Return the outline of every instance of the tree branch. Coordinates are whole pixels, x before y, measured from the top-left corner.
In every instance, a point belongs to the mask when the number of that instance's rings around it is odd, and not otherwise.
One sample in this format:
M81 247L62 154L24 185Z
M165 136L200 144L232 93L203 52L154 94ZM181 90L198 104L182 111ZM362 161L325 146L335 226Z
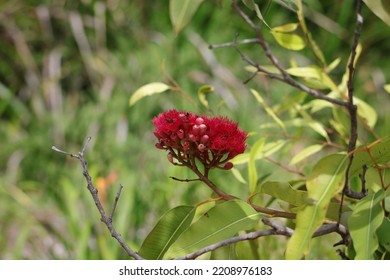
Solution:
M242 40L246 43L258 43L263 49L265 54L272 64L279 70L280 74L271 73L270 71L261 66L239 51L236 43L232 44L239 53L242 59L252 66L256 68L258 72L266 73L270 78L278 80L290 85L318 99L324 100L336 105L338 105L346 108L348 107L348 103L342 100L336 99L328 96L317 90L310 88L303 84L293 79L279 62L277 58L273 53L268 44L265 40L260 31L260 27L256 26L246 13L238 6L237 0L232 0L232 6L236 11L244 20L251 28L256 34L257 40L251 39ZM226 47L231 45L229 43L225 43Z
M219 248L247 240L253 240L264 236L277 235L291 237L295 231L292 229L284 226L270 219L264 218L263 217L262 222L266 225L271 226L271 229L257 231L233 237L211 245L203 248L191 253L181 257L174 259L177 260L187 260L194 259L208 252L213 251ZM317 229L313 236L313 237L317 237L334 232L338 233L346 243L349 239L349 234L347 230L344 226L333 223L329 223L331 224L326 224Z
M349 175L352 164L354 157L354 151L356 148L356 144L358 136L357 127L358 129L357 114L357 105L354 104L354 85L353 81L355 69L355 61L357 53L356 51L358 46L360 36L363 23L362 8L362 0L358 0L356 9L357 17L354 31L354 35L352 43L350 55L350 59L348 65L348 79L347 83L348 95L347 108L350 118L350 137L348 146L349 160L345 174L345 184L343 190L343 195L347 195L349 197L359 199L363 198L366 194L363 192L357 192L353 191L350 187L350 180Z
M87 184L87 188L91 194L97 208L99 212L101 217L101 221L104 223L111 234L112 237L114 237L131 258L132 257L138 260L142 260L143 258L130 248L126 243L120 234L116 231L114 226L112 223L112 217L115 211L116 205L119 198L122 187L119 190L116 196L113 208L109 217L107 215L99 199L98 194L98 190L93 186L92 179L89 173L87 163L84 157L85 149L86 151L87 146L91 139L89 136L87 140L83 146L82 151L77 154L72 154L59 149L52 145L52 150L56 151L74 158L76 158L79 160L83 170L83 174L86 180Z

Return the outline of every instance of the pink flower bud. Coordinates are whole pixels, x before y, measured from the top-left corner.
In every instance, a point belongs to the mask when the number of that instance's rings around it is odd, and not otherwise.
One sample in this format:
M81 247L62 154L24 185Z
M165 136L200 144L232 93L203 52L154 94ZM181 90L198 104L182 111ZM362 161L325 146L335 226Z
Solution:
M184 142L183 145L183 151L186 155L189 149L190 145L190 143L189 142Z
M195 142L196 142L196 136L192 134L191 134L188 136L190 141Z
M172 153L168 153L167 156L168 161L172 163L173 164L174 164L173 157Z
M198 117L197 119L196 117L195 123L198 125L200 125L204 123L204 119L202 117Z
M180 139L184 139L185 138L185 134L183 130L181 129L179 129L178 133L177 131L177 135Z
M199 134L202 135L206 132L207 128L208 127L204 124L200 124L199 127Z
M209 136L205 134L205 135L202 136L200 141L202 141L200 142L204 144L207 143L209 140Z
M206 146L204 144L200 144L198 145L198 149L200 152L204 152L206 150Z
M200 130L198 125L193 125L192 130L192 131L194 135L198 135Z

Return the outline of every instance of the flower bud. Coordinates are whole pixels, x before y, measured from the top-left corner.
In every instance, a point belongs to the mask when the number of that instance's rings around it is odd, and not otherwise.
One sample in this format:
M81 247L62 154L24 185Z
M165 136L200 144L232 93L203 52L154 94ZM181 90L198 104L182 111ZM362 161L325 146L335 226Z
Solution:
M231 170L229 169L233 168L233 163L231 162L227 162L223 167L224 170Z
M202 141L200 142L204 144L207 143L209 140L209 136L205 134L205 135L202 136L200 141Z
M204 144L200 144L198 145L198 149L200 152L204 152L206 150L206 146Z
M173 159L173 155L171 152L167 154L167 157L168 161L172 163L173 165L174 163Z
M199 127L199 134L202 135L206 132L207 128L208 127L204 124L200 124Z
M204 123L204 119L202 117L198 117L197 119L196 117L195 123L198 125L200 125Z

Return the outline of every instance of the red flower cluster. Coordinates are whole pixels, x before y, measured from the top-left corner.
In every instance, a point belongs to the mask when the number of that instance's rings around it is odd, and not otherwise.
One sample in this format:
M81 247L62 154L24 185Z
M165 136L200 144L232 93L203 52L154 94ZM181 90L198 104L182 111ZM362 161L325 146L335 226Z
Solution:
M204 165L207 170L215 167L225 169L230 169L234 165L228 161L238 154L243 153L246 147L246 143L247 133L238 128L238 124L226 118L220 117L213 117L199 116L195 114L187 112L179 112L175 110L169 110L159 115L152 120L155 127L154 133L159 141L156 145L157 148L164 149L169 151L168 157L169 161L175 164L174 157L180 164L194 166L195 157Z

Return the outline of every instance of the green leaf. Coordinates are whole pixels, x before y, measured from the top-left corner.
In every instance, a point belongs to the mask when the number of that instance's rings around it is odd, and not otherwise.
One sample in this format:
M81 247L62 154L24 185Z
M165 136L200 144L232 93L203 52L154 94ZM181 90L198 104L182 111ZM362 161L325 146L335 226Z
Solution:
M274 182L270 181L272 182L266 182L260 186L260 192L263 193L270 195L275 198L285 201L294 206L299 206L303 205L308 202L307 197L307 192L305 191L296 190L293 188L291 186L288 182Z
M382 224L380 226L377 231L377 235L379 243L388 251L390 252L390 218L388 217L384 217Z
M363 164L368 166L366 167L372 167L376 164L384 164L390 161L390 137L386 137L378 140L368 145L361 147L357 148L354 154L355 156L353 162L351 166L350 171L351 176L357 175L357 174L361 173ZM372 156L375 160L375 161L370 157ZM367 151L369 148L370 154Z
M323 149L323 145L316 144L307 147L301 151L292 158L290 162L291 165L297 164L299 162L316 153L322 150Z
M384 198L384 191L382 190L375 193L371 193L357 203L349 220L349 228L353 243L354 248L356 252L356 259L364 260L373 259L373 255L378 246L378 239L376 235L376 231L382 223L384 216L384 212L381 205L381 202Z
M386 0L363 0L370 10L384 22L389 26L390 26L390 1Z
M171 247L166 254L166 258L172 258L179 257L210 245L232 237L242 230L249 230L253 228L257 222L261 214L256 212L250 205L245 202L238 200L234 200L218 204L212 208L186 230Z
M371 128L373 128L375 125L377 121L377 114L375 109L365 102L360 99L356 97L354 97L354 101L358 108L358 110L357 112L359 116L360 117L366 121L367 125Z
M295 34L282 33L278 32L271 31L271 33L275 39L278 43L278 44L287 49L296 51L301 50L305 47L305 43L303 39L299 36Z
M204 0L170 0L169 5L169 9L171 22L174 28L175 33L178 34L190 21L200 5Z
M162 259L166 252L170 247L177 239L190 225L194 217L195 213L195 207L187 206L179 206L170 210L164 214L153 229L145 239L139 251L139 253L143 258L148 259Z
M253 89L250 89L251 92L259 103L261 104L268 115L280 126L283 131L283 132L287 134L287 132L284 124L279 118L276 114L268 105L257 91Z
M250 9L254 11L259 19L270 29L271 29L269 25L268 25L263 16L258 5L256 4L254 0L242 0L243 3ZM266 14L268 9L268 8L271 3L272 0L268 0L268 2L266 5Z
M329 76L321 69L317 67L313 66L308 66L310 67L293 67L285 70L289 73L289 74L295 76L300 77L306 79L313 78L311 79L315 80L320 83L327 88L331 89L332 90L337 90L337 86Z
M233 167L231 170L232 173L235 178L240 182L244 184L247 184L247 182L243 177L241 173L238 169Z
M251 149L249 159L248 165L248 169L249 187L250 193L254 192L256 188L257 182L258 177L255 163L256 157L257 154L262 151L263 148L265 143L266 138L262 138L256 142Z
M315 165L312 171L308 176L306 185L308 192L308 200L311 202L297 212L296 223L296 227L294 233L288 243L286 251L286 259L299 259L308 253L310 241L315 230L324 222L328 206L332 197L342 189L344 182L344 175L347 163L347 156L339 154L334 154L323 158Z
M203 85L198 91L198 98L201 104L204 106L208 109L209 109L209 107L208 102L206 98L206 94L210 93L214 91L214 87L209 85Z
M298 28L299 24L300 23L290 23L288 24L287 24L275 27L272 28L272 31L276 32L287 33L295 31Z
M169 86L163 83L156 82L154 83L150 83L143 86L136 90L131 97L129 101L129 105L131 106L144 97L156 94L161 93L169 89Z

